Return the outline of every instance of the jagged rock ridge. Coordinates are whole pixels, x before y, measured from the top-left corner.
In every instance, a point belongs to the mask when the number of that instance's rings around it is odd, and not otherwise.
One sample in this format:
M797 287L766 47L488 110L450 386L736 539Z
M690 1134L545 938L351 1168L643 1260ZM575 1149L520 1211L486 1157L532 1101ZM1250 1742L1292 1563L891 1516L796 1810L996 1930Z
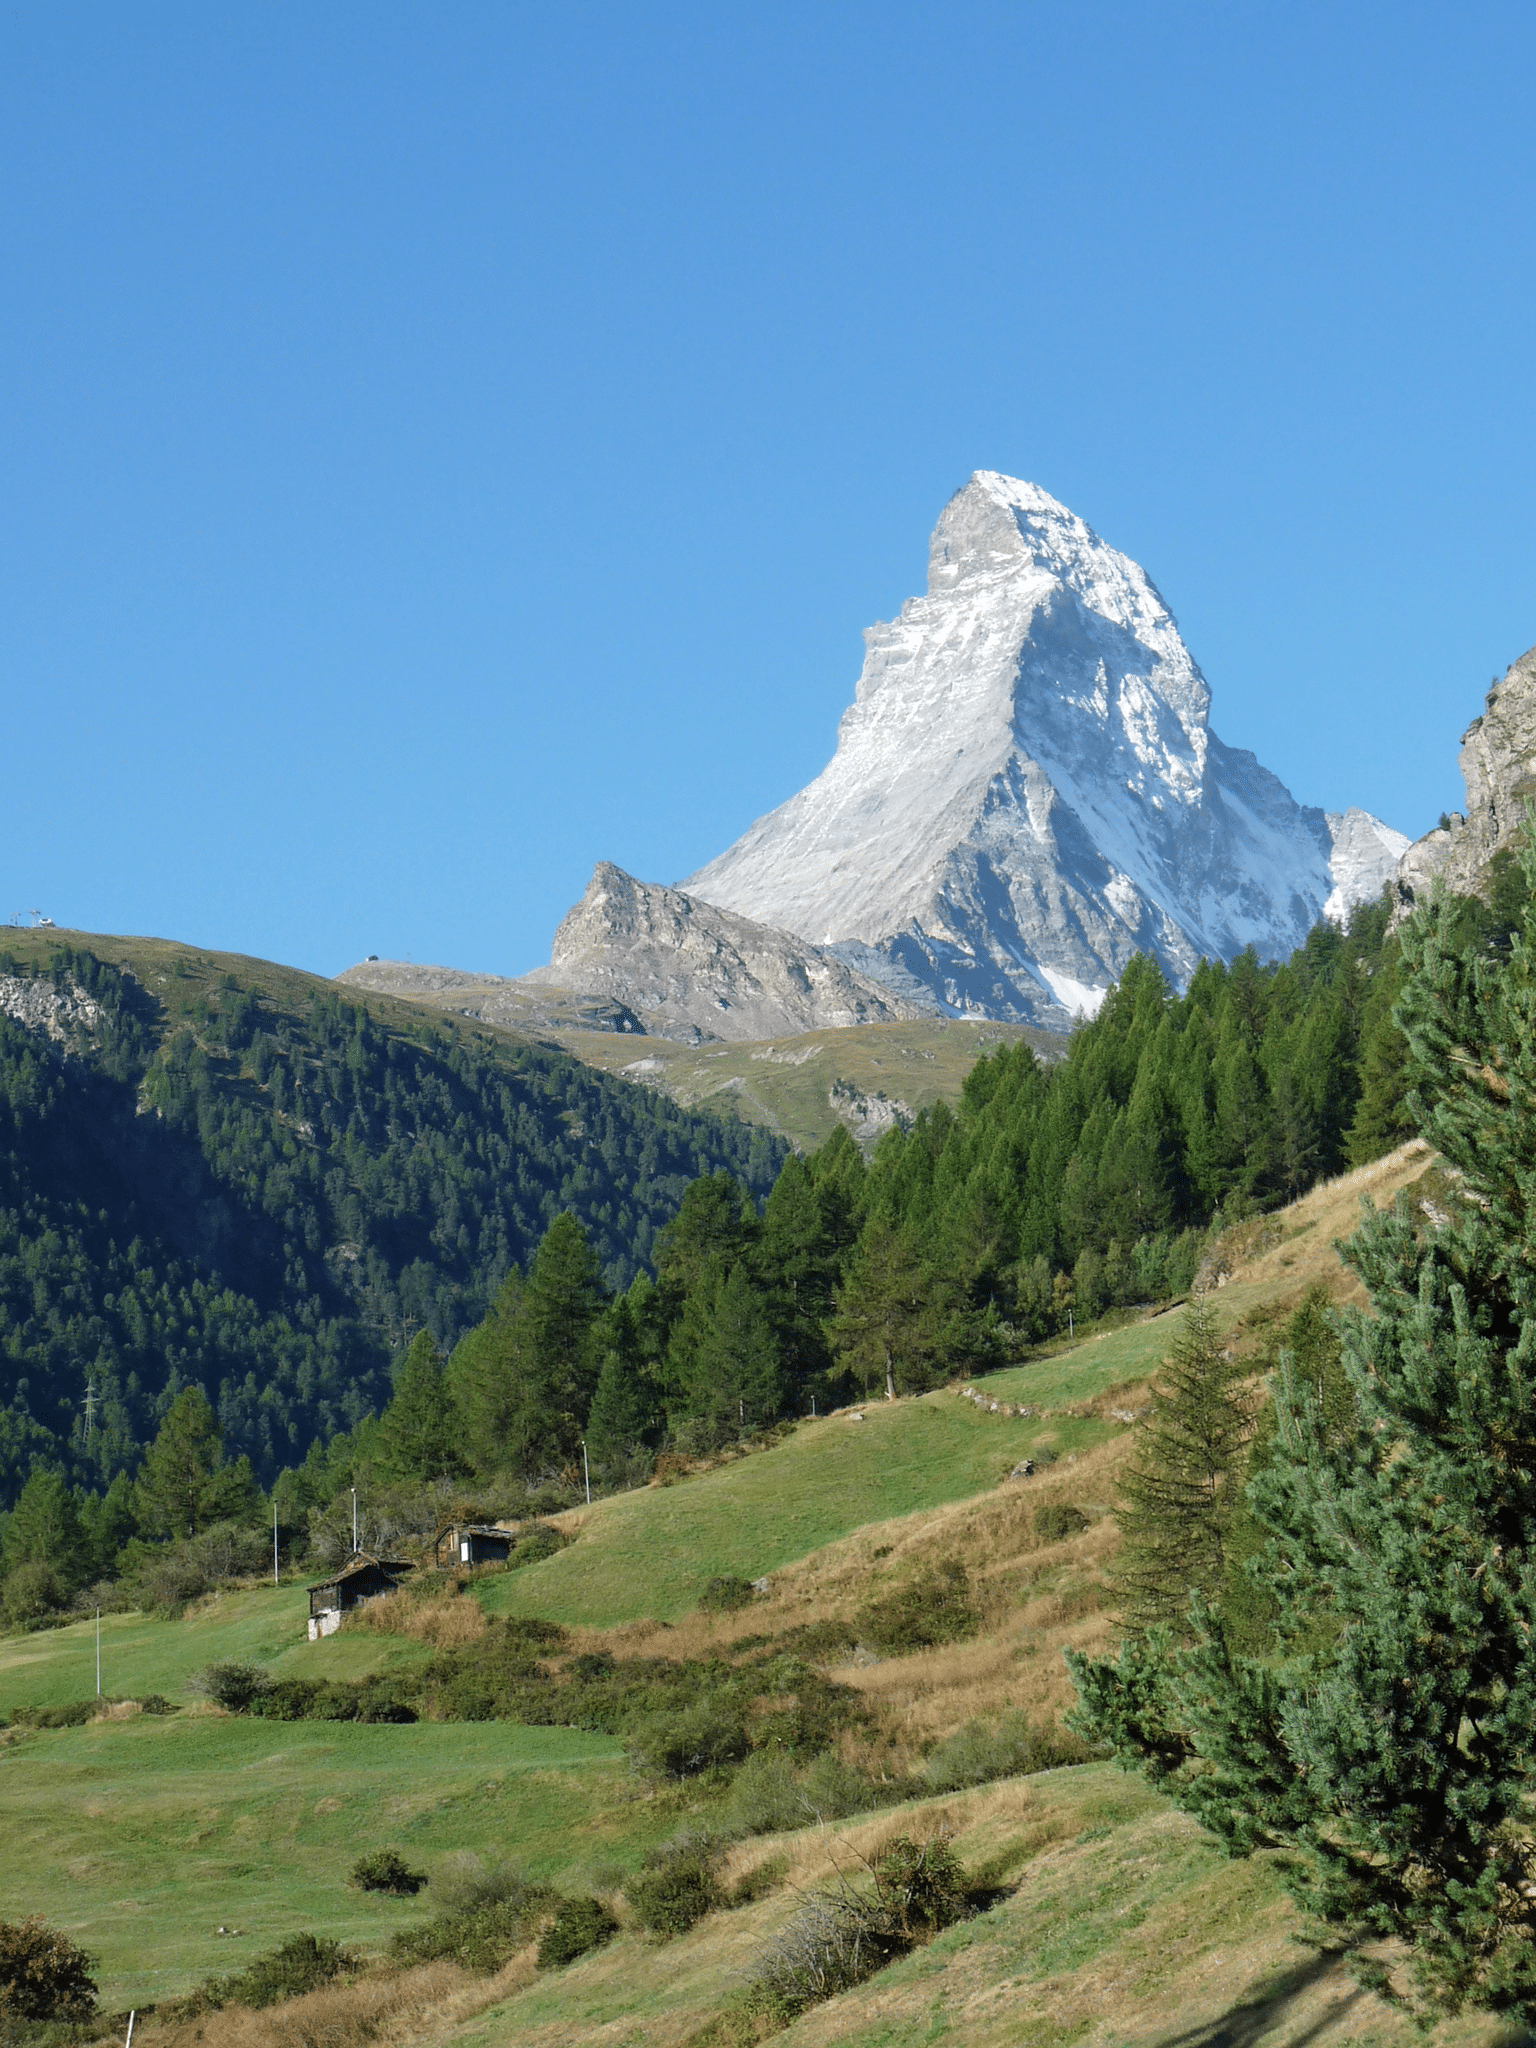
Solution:
M646 1032L666 1037L756 1040L824 1028L902 1019L934 1013L931 998L912 1003L866 977L829 950L699 901L686 893L640 882L610 863L600 862L584 895L555 933L550 964L519 979L518 987L556 986L617 1004L640 1019Z
M1357 809L1334 815L1301 806L1250 752L1226 747L1208 727L1210 692L1151 579L1040 488L981 471L945 507L931 540L928 592L865 634L867 657L832 760L819 777L679 886L692 897L816 942L909 1001L935 1000L949 1013L1021 1019L1059 1028L1096 1004L1136 951L1150 952L1181 986L1202 954L1229 959L1250 943L1266 958L1286 954L1324 912L1337 917L1384 886L1408 840Z
M1535 647L1514 662L1487 693L1484 711L1463 734L1458 762L1466 788L1467 809L1422 837L1405 851L1397 869L1398 898L1405 908L1439 877L1457 894L1477 894L1494 853L1510 842L1523 823L1526 803L1536 800L1536 651Z

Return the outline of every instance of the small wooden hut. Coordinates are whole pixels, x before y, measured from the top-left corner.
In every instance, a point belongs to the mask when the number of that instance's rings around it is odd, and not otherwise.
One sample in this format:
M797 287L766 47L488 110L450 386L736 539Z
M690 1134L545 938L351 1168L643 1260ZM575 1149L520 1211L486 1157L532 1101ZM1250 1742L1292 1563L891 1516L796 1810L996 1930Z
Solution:
M395 1590L415 1567L409 1560L376 1557L366 1553L357 1553L332 1577L309 1587L309 1639L313 1641L332 1633L339 1627L344 1613L367 1601Z
M507 1562L516 1539L516 1529L499 1524L453 1524L446 1528L435 1541L435 1564L437 1570L451 1570L457 1566Z

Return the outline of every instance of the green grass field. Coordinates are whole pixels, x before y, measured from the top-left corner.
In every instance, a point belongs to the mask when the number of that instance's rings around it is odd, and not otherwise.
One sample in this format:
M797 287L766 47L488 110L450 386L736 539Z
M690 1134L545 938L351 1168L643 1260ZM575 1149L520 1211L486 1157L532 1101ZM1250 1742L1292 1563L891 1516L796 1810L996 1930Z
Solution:
M155 1692L178 1700L189 1676L210 1662L229 1659L261 1664L283 1675L350 1679L381 1668L424 1659L429 1653L421 1644L371 1632L348 1632L311 1645L307 1639L307 1596L303 1584L288 1583L280 1587L229 1591L200 1604L181 1619L168 1621L143 1613L106 1614L101 1617L101 1691L109 1698L138 1699ZM58 1707L91 1696L96 1692L96 1634L94 1620L30 1634L0 1638L0 1714L10 1715L19 1707Z
M536 1876L557 1876L614 1853L633 1862L653 1833L642 1804L626 1802L627 1769L611 1737L485 1723L388 1726L274 1722L199 1714L102 1723L22 1737L0 1752L0 1920L41 1911L99 1959L102 1996L109 2006L139 2005L231 1969L303 1928L373 1947L430 1911L431 1887L412 1902L360 1893L344 1880L365 1849L392 1844L430 1875L456 1850L510 1855ZM220 1924L243 1930L238 1940L217 1936Z
M986 1414L948 1393L866 1405L861 1423L839 1416L802 1424L779 1445L665 1488L644 1488L600 1502L585 1516L577 1544L539 1564L481 1583L487 1609L604 1627L647 1616L668 1622L693 1609L707 1580L727 1574L756 1578L802 1557L862 1526L929 1509L997 1486L1029 1448L1040 1425ZM1108 1433L1104 1425L1089 1421L1053 1425L1052 1440L1058 1449L1083 1449Z

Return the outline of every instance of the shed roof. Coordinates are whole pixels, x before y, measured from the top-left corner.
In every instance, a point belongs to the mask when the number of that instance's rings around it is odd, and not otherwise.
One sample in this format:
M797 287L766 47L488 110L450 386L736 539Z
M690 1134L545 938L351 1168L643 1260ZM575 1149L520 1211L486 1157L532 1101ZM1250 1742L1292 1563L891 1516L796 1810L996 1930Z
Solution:
M412 1560L380 1557L359 1552L338 1570L306 1589L314 1592L322 1587L336 1584L355 1573L371 1568L393 1571L408 1571L416 1569Z

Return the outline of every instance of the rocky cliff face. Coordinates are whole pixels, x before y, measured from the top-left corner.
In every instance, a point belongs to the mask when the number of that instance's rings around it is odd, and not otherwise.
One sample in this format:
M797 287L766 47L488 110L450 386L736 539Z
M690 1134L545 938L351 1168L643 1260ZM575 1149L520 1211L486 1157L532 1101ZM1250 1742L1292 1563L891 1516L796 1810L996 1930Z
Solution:
M908 1001L936 1001L948 1013L1014 1018L1060 1029L1096 1004L1136 951L1150 952L1181 985L1203 953L1228 959L1251 943L1267 958L1290 951L1325 910L1338 917L1389 879L1407 840L1358 810L1332 816L1300 806L1251 753L1225 747L1208 726L1209 690L1161 597L1143 571L1040 489L990 472L978 472L945 508L932 537L927 593L866 633L867 658L832 761L818 778L682 884L689 896L814 942Z
M819 946L712 906L686 893L639 882L608 862L598 864L586 893L555 933L550 965L519 979L517 988L558 987L622 1007L640 1020L647 1033L686 1039L755 1040L824 1028L933 1015L936 1005L924 994L912 1002L862 975L839 956Z
M1406 850L1397 869L1398 898L1405 908L1418 896L1427 893L1437 875L1457 894L1477 894L1493 854L1510 841L1523 822L1525 802L1536 801L1536 651L1535 647L1515 662L1487 694L1484 712L1462 736L1459 763L1466 788L1467 812L1452 815L1447 826L1431 831Z

